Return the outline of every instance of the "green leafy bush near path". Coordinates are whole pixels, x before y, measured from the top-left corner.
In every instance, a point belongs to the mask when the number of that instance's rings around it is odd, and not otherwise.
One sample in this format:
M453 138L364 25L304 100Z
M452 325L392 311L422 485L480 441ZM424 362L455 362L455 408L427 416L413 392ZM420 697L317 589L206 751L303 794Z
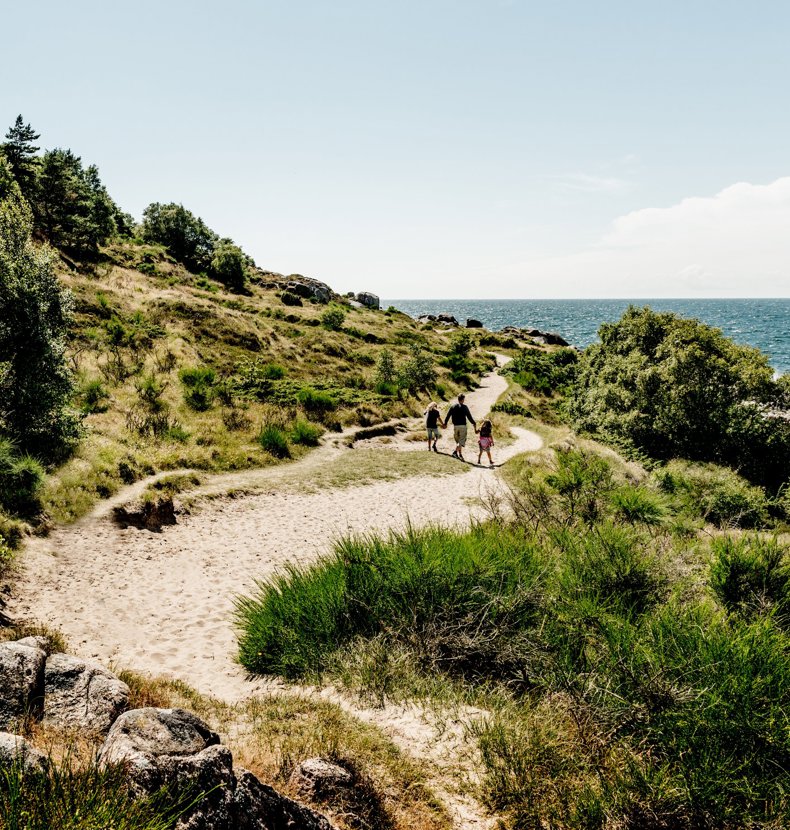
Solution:
M435 528L341 540L331 555L309 568L294 568L262 585L256 595L239 600L240 660L250 671L310 679L357 654L366 661L361 681L380 692L387 688L395 659L430 678L443 677L489 714L473 726L483 764L483 796L510 828L645 828L780 827L790 820L790 732L786 729L790 698L790 639L785 623L790 557L786 544L758 535L718 540L711 546L690 536L673 536L672 503L651 487L622 484L601 459L579 451L565 451L546 469L527 471L511 497L511 510L466 532Z

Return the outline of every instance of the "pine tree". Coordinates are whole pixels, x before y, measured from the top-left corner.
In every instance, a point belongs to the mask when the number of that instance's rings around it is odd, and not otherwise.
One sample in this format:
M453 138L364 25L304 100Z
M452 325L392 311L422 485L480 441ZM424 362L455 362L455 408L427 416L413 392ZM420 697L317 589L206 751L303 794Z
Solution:
M40 137L29 124L25 125L21 113L6 134L7 141L2 145L2 152L8 163L12 173L25 197L30 199L35 181L35 172L37 163L36 154L40 148L32 143Z

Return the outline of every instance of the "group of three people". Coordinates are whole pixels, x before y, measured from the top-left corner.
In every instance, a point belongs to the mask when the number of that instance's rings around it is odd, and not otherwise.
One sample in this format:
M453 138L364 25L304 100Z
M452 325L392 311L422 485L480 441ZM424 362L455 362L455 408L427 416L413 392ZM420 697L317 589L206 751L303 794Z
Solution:
M494 444L491 421L487 419L482 422L478 431L476 423L468 407L465 403L465 394L460 394L456 402L451 405L443 421L441 417L437 403L432 402L425 413L428 445L428 449L438 453L437 442L440 436L439 425L446 429L448 422L452 423L455 446L451 456L463 460L463 450L467 441L467 422L471 423L478 437L479 454L477 463L480 464L484 452L488 455L489 466L494 466L491 454L491 448Z

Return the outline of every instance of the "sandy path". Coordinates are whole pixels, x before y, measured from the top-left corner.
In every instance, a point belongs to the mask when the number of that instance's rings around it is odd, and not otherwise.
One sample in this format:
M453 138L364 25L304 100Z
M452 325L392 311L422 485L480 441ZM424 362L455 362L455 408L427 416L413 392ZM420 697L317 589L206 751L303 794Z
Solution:
M437 522L462 526L483 509L473 501L501 485L495 471L470 465L466 473L443 477L419 476L319 492L301 492L292 483L302 470L308 482L311 469L344 452L352 465L354 451L334 443L292 465L214 477L199 490L212 495L232 489L261 491L235 498L211 498L198 503L198 509L158 534L132 528L120 529L111 521L106 503L74 525L55 530L48 538L32 540L26 547L10 610L13 617L45 622L64 631L74 653L138 671L181 678L201 692L232 702L273 686L271 682L247 679L234 658L236 651L232 618L234 596L254 590L255 582L288 563L308 563L328 550L339 535ZM414 712L400 707L376 714L359 710L359 714L386 727L395 739L419 755ZM466 399L473 413L486 413L506 387L506 380L492 373ZM513 430L517 440L505 448L496 448L496 462L542 446L539 436L526 430ZM459 807L459 826L481 826L472 813ZM114 504L127 500L141 489L139 483L112 500ZM435 734L427 732L418 737L432 745ZM277 488L284 475L292 479L289 487ZM471 441L466 457L476 457L476 448ZM412 451L427 451L421 442ZM452 439L446 434L442 441L446 447Z

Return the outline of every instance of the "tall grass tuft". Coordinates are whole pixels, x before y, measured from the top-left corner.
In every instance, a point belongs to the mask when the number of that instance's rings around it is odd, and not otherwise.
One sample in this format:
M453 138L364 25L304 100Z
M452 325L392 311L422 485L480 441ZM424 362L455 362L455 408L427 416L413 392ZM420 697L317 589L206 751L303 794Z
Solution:
M262 448L276 458L283 459L291 457L291 451L287 434L283 428L275 424L269 423L263 425L257 437L258 442Z

